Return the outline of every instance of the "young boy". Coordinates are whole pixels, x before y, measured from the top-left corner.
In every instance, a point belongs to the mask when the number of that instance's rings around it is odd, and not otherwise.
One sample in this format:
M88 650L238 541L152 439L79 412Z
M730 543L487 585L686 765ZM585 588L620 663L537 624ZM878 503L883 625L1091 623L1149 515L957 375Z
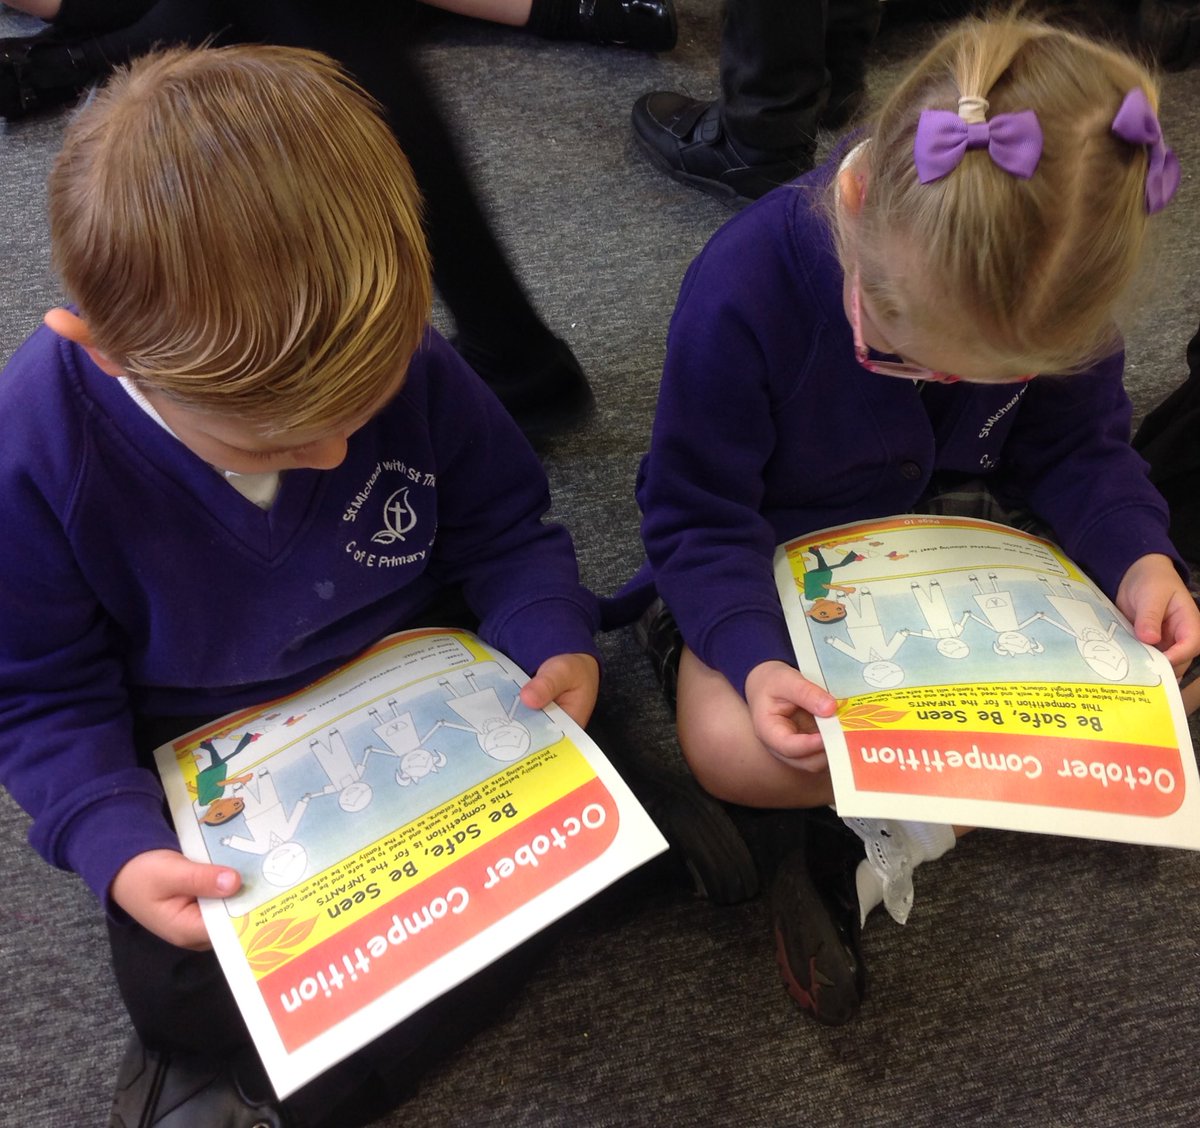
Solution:
M53 310L0 376L0 490L11 535L0 546L0 780L33 817L30 841L51 864L78 872L107 908L117 978L137 1032L119 1078L114 1124L172 1124L352 1122L346 1105L368 1089L384 1105L424 1056L463 1037L509 993L530 945L459 988L278 1107L209 946L195 898L230 896L241 883L235 870L185 860L167 818L150 754L158 743L224 712L292 691L346 661L390 631L435 621L469 625L535 675L521 693L530 708L555 701L585 725L598 694L595 599L581 587L568 533L545 522L548 486L535 456L499 403L429 324L430 273L416 188L403 154L365 96L323 56L275 47L166 52L141 60L99 92L71 124L49 187L53 256L75 307Z

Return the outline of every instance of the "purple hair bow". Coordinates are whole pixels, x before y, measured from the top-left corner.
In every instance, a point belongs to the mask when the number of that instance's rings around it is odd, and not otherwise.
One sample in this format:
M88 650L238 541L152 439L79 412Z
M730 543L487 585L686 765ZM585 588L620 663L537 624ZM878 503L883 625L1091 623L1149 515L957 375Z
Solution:
M1145 187L1146 212L1153 214L1165 207L1180 186L1181 174L1179 162L1174 152L1165 144L1160 124L1143 90L1136 86L1127 93L1111 125L1112 133L1128 143L1147 146L1149 159Z
M929 183L945 176L958 166L967 150L986 148L993 162L1010 174L1023 179L1031 178L1042 153L1043 136L1036 114L1031 110L999 114L987 121L968 123L953 111L926 109L921 112L914 142L914 161L921 183Z

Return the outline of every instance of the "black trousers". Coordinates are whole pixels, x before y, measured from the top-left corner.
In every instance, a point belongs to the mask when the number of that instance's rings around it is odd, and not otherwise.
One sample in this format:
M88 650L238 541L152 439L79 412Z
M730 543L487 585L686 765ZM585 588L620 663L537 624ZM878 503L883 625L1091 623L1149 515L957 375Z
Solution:
M865 54L877 31L881 13L880 0L727 0L721 43L721 84L724 125L735 139L757 149L790 151L815 145L818 118L828 102L861 87L865 68Z
M261 42L319 50L336 58L384 108L396 137L410 161L425 200L425 222L432 254L435 285L453 316L461 343L500 361L534 357L551 345L551 334L532 305L489 224L459 154L450 129L415 56L412 45L416 0L343 0L335 4L313 0L65 0L55 25L63 35L89 35L88 55L115 67L157 46L180 44Z
M413 1094L423 1075L464 1046L471 1038L503 1017L529 979L551 954L566 923L559 921L339 1063L287 1099L290 1112L299 1125L343 1128L361 1117L375 1117ZM255 1093L266 1092L266 1080L247 1029L213 952L192 952L167 943L135 923L116 923L109 919L109 939L117 983L135 1030L145 1046L158 1052L183 1053L239 1062L239 1074Z

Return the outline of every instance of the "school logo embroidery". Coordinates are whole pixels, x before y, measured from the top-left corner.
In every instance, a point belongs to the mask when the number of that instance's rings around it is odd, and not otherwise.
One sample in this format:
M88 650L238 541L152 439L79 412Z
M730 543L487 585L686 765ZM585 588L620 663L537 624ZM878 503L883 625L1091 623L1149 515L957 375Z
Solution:
M421 565L427 560L436 534L436 505L431 491L436 490L436 475L396 459L380 460L342 513L342 521L352 525L361 518L368 529L375 524L377 530L361 539L351 538L344 546L344 550L358 566L373 569L394 568ZM376 509L376 487L382 493L390 485L397 486ZM388 552L386 546L393 546L401 551ZM414 546L414 540L419 540L423 547Z
M1027 390L1029 384L1022 384L1008 402L1003 405L998 411L989 416L978 433L978 439L986 439L990 434L994 426L1020 402Z
M384 545L405 540L405 535L417 524L417 516L409 501L409 488L405 486L391 494L383 505L384 528L374 533L371 538L372 542Z

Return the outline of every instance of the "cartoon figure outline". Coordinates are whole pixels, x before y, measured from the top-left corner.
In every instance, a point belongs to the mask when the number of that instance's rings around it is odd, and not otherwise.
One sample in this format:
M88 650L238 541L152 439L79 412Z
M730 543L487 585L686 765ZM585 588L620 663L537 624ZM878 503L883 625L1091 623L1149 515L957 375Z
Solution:
M443 722L445 727L473 733L480 749L491 758L503 762L510 762L521 758L531 749L533 740L532 733L526 725L514 718L520 702L519 690L508 709L504 707L496 690L490 687L480 689L477 685L474 672L469 670L463 676L469 691L461 694L448 678L439 680L439 685L453 695L445 702L465 723L460 725L449 721Z
M807 548L806 553L814 558L817 565L815 569L805 568L803 575L804 594L807 599L814 600L823 596L829 591L835 590L847 594L852 594L855 589L849 586L832 583L832 575L835 570L865 558L855 550L850 550L841 561L831 565L825 561L822 551L823 545L812 545Z
M970 618L969 610L956 620L938 579L932 579L926 590L916 581L911 582L910 589L926 623L926 630L906 632L912 636L933 639L938 653L945 657L958 660L968 657L970 652L969 646L961 637Z
M290 814L286 812L270 771L265 768L256 771L251 780L237 785L236 793L243 801L242 817L250 837L234 834L220 839L222 846L263 857L262 874L272 884L282 886L293 884L302 876L307 863L307 856L302 845L294 840L311 798L307 793L297 801Z
M836 636L825 636L824 641L836 650L859 663L864 680L874 688L891 688L900 684L904 677L904 668L893 660L911 633L906 630L895 631L889 639L879 618L872 593L865 586L855 595L848 596L842 605L845 625L850 638L849 643Z
M968 612L969 618L997 635L991 646L995 653L1002 656L1016 656L1022 654L1039 654L1044 652L1044 646L1040 641L1024 632L1024 628L1035 621L1045 621L1046 615L1040 610L1022 620L1018 619L1012 592L1000 589L997 574L988 573L987 578L992 586L990 591L985 590L977 575L969 575L968 579L975 587L976 591L972 598L982 613L983 618L973 612Z
M377 708L368 709L375 734L385 746L367 745L360 768L360 775L371 755L378 754L396 758L399 762L394 774L396 783L406 787L437 771L448 762L441 750L426 747L430 736L448 723L440 719L422 736L418 735L412 712L401 711L396 698L389 698L387 703L391 712L391 716L383 716Z
M372 801L373 793L369 784L362 779L366 758L360 764L354 761L342 733L336 727L327 731L327 743L318 737L310 738L309 750L330 781L316 796L336 794L340 808L348 813L355 813L365 809Z
M1063 619L1062 624L1048 615L1043 615L1043 621L1074 637L1079 655L1093 672L1108 681L1123 681L1129 674L1129 659L1114 638L1121 625L1112 617L1106 630L1102 624L1094 602L1080 594L1065 580L1060 581L1064 594L1056 594L1047 577L1039 575L1038 580L1044 586L1046 599Z

